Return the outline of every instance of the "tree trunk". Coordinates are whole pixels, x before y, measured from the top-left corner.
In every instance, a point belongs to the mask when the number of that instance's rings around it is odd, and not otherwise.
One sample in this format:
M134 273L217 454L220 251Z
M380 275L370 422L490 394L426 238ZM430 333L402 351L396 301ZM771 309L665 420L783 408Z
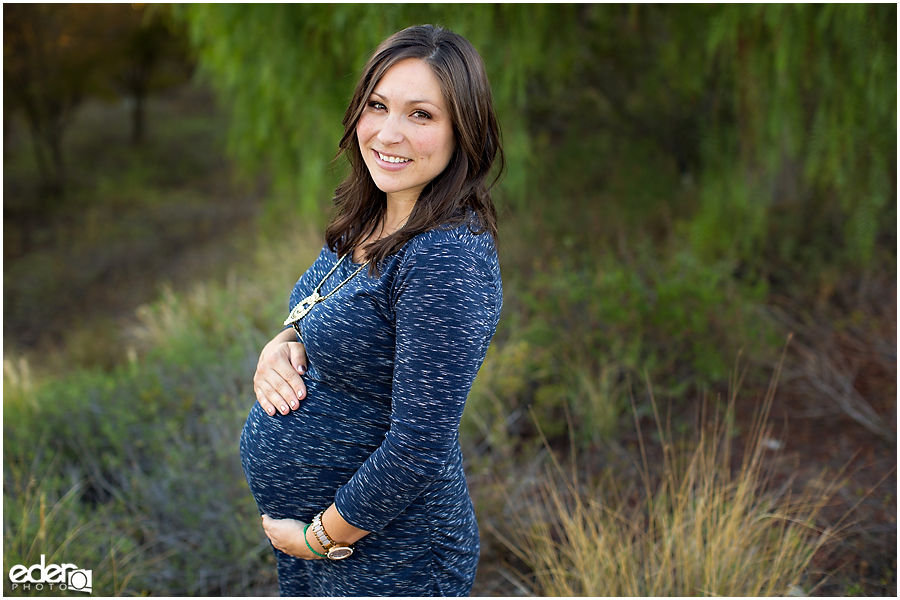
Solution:
M47 142L49 147L52 167L51 192L54 199L61 201L64 195L66 180L65 165L63 149L63 140L64 126L60 123L55 122L51 124Z
M133 145L137 146L143 143L145 136L145 114L146 92L143 86L139 86L134 89L133 99L134 103L132 111L132 133L131 140Z
M65 169L62 146L63 126L59 123L39 123L29 118L29 129L31 133L33 149L39 173L39 192L42 208L52 208L60 202L64 196L65 182Z

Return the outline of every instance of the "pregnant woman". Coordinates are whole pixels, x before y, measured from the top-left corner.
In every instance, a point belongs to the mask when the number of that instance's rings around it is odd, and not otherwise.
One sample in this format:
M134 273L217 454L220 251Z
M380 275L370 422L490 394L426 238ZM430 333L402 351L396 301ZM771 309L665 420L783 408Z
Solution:
M367 63L344 116L340 152L350 160L351 173L335 192L335 214L326 231L324 249L291 291L286 327L263 348L253 381L258 401L250 412L241 437L241 463L277 557L280 594L302 596L469 595L479 556L478 529L462 466L458 429L466 398L497 325L503 298L496 247L496 213L490 195L492 166L503 163L499 129L483 64L472 45L459 35L430 25L403 29L382 43Z

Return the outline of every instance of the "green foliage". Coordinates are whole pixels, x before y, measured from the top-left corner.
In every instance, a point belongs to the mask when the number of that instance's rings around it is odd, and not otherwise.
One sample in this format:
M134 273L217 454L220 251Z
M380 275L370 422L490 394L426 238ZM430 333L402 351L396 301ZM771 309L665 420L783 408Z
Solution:
M717 7L708 20L709 59L721 73L719 82L731 119L721 122L708 138L707 154L721 156L721 160L708 159L701 211L692 226L696 247L715 255L736 256L760 270L768 270L766 262L817 272L828 262L858 267L872 264L879 239L895 237L896 201L896 128L896 5L734 5Z
M846 268L892 268L896 212L896 7L891 5L855 5L605 6L584 7L576 27L580 33L568 42L575 57L570 70L538 68L528 94L527 115L534 148L540 155L533 177L563 191L567 200L590 193L604 202L601 214L584 213L607 236L611 218L623 226L645 227L661 238L675 231L689 235L693 248L704 261L737 260L745 277L761 277L779 286L798 280L815 284L831 264ZM528 198L529 209L541 211L544 198Z
M41 562L41 554L45 555L45 564L71 563L83 568L93 567L93 587L113 595L118 595L128 588L143 565L141 555L145 548L140 547L132 536L122 533L121 524L112 512L105 507L93 508L84 506L84 480L74 482L65 480L55 468L56 461L51 460L49 470L29 469L16 460L7 458L4 471L4 565L23 565L27 567ZM45 585L43 590L12 589L10 579L5 578L4 595L27 596L60 596L60 591Z
M337 5L196 4L183 6L180 14L187 20L203 70L229 103L232 111L231 150L250 171L265 168L288 193L283 197L291 203L271 205L269 218L282 222L298 213L315 218L328 203L344 166L330 164L342 133L341 120L359 72L371 52L386 37L404 27L427 22L444 26L467 37L483 56L493 87L507 144L510 169L507 184L513 198L525 188L527 167L532 161L521 115L528 75L551 60L563 65L566 50L560 39L561 29L548 30L548 22L569 28L572 9L563 5L549 6L411 4Z
M151 363L137 360L110 373L78 372L36 387L31 405L4 405L4 452L8 464L4 472L14 474L30 465L44 477L34 494L51 497L62 492L69 477L75 477L81 489L57 509L67 519L101 530L106 535L118 530L121 545L142 548L137 569L143 572L128 586L130 590L179 595L228 590L228 586L242 585L230 547L252 549L261 541L248 520L233 519L236 512L251 514L254 508L233 452L247 405L246 371L250 362L238 346L225 353L195 338L193 352L189 352L185 342ZM102 540L43 536L32 542L33 515L10 525L10 531L38 547L65 553L65 557L84 556L80 566L102 570ZM35 502L22 490L11 487L8 507ZM113 584L96 581L97 592L113 595ZM166 569L148 569L153 562L165 559ZM51 462L42 454L53 451L57 459Z
M298 263L312 263L320 242L316 236L296 236L257 247L252 285L235 271L222 283L207 282L181 294L168 289L158 301L140 309L129 337L133 346L126 361L110 371L72 369L68 374L36 381L26 360L4 362L4 564L30 564L43 553L95 570L95 592L102 594L225 595L236 593L269 593L274 585L273 558L258 523L257 512L236 456L240 430L254 398L250 386L259 350L278 328L289 286L297 276L297 263L283 259L289 247Z
M756 303L762 299L765 289L742 288L732 277L732 267L727 262L707 266L686 250L661 257L646 249L637 262L624 264L610 256L554 258L544 269L533 273L515 301L521 302L530 325L527 337L540 347L559 344L613 358L628 370L646 369L654 382L674 392L689 380L700 386L725 380L734 356L741 347L752 347L755 352L761 350L768 342L757 327Z
M638 246L630 261L605 250L533 259L528 269L506 271L504 318L473 389L463 420L463 439L470 441L472 454L490 453L493 460L511 455L535 433L529 422L532 418L550 440L571 438L584 449L615 441L627 422L623 422L629 396L637 398L639 414L648 414L644 382L652 382L657 396L682 403L711 389L724 390L738 355L747 356L748 376L755 384L762 384L765 370L783 343L780 331L765 309L766 286L750 286L733 278L733 265L724 261L709 266L688 250L657 251L647 244Z

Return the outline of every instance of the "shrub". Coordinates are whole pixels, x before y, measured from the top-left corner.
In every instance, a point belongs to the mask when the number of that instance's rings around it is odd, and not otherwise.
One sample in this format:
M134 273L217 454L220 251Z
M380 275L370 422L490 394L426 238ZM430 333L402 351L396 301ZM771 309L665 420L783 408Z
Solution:
M185 294L166 289L158 301L139 310L126 360L110 371L80 369L36 380L27 361L8 358L4 363L4 564L34 564L42 554L94 570L94 591L102 595L125 594L199 595L270 594L274 587L274 563L236 454L240 430L254 399L250 386L260 347L279 328L290 287L304 266L284 259L285 254L311 264L318 249L314 239L296 237L259 248L252 283L232 274L225 283L203 282Z

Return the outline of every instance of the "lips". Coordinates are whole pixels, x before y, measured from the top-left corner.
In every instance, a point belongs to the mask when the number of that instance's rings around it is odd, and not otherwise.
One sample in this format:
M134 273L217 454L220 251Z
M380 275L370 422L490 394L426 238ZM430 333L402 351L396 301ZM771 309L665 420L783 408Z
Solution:
M372 150L375 162L382 170L389 171L399 171L405 169L408 165L412 164L413 160L404 157L384 154L376 150Z
M406 158L397 156L389 155L380 152L376 150L375 152L382 161L387 162L393 164L402 164L407 162L411 162L411 159Z

